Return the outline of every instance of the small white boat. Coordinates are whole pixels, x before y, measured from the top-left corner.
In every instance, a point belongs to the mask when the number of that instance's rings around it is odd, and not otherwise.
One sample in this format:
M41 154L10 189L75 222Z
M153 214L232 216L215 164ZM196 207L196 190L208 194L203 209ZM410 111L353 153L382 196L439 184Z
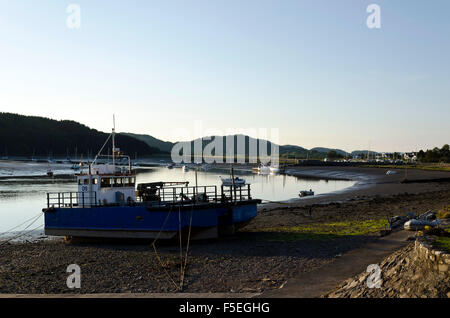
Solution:
M277 166L270 166L269 168L271 173L278 173L280 172L280 168Z
M201 170L206 171L208 171L211 167L211 165L209 164L202 164L201 166Z
M309 191L305 190L300 191L299 196L302 197L308 196L312 196L314 195L314 191L313 191L310 189Z
M222 185L227 186L233 186L233 179L231 178L225 178L220 177L222 182ZM237 186L241 187L241 186L245 185L246 181L244 179L237 177L235 177L234 180L234 185Z
M47 173L46 173L48 177L53 177L54 174L51 168L50 164L48 164Z
M252 169L252 171L262 174L269 174L271 172L270 167L263 164L260 164L259 166Z
M397 172L392 170L388 170L386 173L386 175L397 174Z
M70 169L75 170L79 170L80 169L80 165L78 164L73 164Z

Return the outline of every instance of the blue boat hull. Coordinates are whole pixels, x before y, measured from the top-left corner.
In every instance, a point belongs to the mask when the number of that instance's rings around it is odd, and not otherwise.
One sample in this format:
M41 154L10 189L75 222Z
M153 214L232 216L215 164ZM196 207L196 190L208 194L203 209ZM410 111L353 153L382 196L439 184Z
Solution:
M173 238L181 230L190 226L194 229L193 234L199 238L216 237L221 233L226 233L246 224L257 215L257 204L260 200L250 200L245 202L229 203L214 203L177 206L152 207L142 206L123 206L60 208L45 209L45 233L48 235L90 237L131 238Z

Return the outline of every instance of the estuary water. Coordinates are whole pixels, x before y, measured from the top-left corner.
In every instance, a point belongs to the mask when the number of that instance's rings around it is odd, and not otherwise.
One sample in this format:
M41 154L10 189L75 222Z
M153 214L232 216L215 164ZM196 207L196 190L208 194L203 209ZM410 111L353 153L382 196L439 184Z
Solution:
M43 228L44 218L43 220L42 208L46 207L46 192L64 192L77 191L77 186L74 178L57 176L61 174L74 174L70 164L61 164L10 162L0 162L0 234L26 222L13 230L20 231L29 226L26 230ZM298 198L299 191L312 189L316 195L342 190L355 184L354 181L303 179L292 176L280 175L260 175L247 171L236 169L234 175L244 179L251 184L251 197L269 201L283 201ZM164 181L189 181L189 185L195 185L195 171L191 169L185 173L179 166L169 170L166 166L154 166L156 167L141 168L137 175L137 183ZM220 177L229 178L229 170L212 168L205 171L197 171L197 178L198 185L221 185ZM50 168L54 173L54 177L37 177L45 174Z

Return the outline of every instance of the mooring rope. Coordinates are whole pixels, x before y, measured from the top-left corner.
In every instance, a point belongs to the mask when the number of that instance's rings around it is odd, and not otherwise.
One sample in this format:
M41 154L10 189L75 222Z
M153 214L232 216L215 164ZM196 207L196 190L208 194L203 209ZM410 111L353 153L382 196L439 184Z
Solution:
M181 206L179 206L179 211L178 215L179 223L179 233L180 255L180 282L178 285L168 272L164 266L155 244L159 237L166 224L170 214L172 211L172 205L168 214L165 219L161 228L157 236L152 243L153 248L157 259L165 274L171 283L175 286L177 290L182 291L183 289L186 270L188 260L188 256L189 250L193 215L193 205L191 206L190 221L188 232L187 244L184 259L183 261L182 231L181 220Z
M13 240L23 236L34 231L39 228L42 227L43 224L41 224L38 226L26 232L23 232L27 229L32 225L39 219L40 215L39 215L26 227L20 232L19 232L20 234L9 239L1 242L0 246L2 246L8 243Z
M169 279L174 285L175 286L177 290L179 290L179 286L176 283L172 278L169 273L168 273L161 260L158 253L157 252L156 247L153 243L152 247L153 246L155 254L162 268Z
M193 212L193 205L191 209L190 222L188 234L186 251L185 260L182 270L181 280L180 284L181 290L183 289L184 281L185 274L187 265L188 257L189 246L191 233L192 224Z
M157 236L152 243L152 245L156 243L155 242L159 239L159 237L167 222L172 210L172 206L171 204L169 211L169 212L166 217L161 228L160 229L160 230L157 235Z
M183 260L183 256L182 239L182 235L181 216L181 206L179 206L179 211L178 215L179 223L179 235L180 253L180 290L182 290L182 286L181 281L182 283L182 274Z
M180 288L173 279L168 272L164 266L158 253L156 247L155 242L159 239L160 235L166 224L171 213L173 205L172 207L172 204L166 217L161 228L157 235L157 236L152 243L152 246L154 250L155 254L155 255L168 279L173 283L177 290L181 289Z
M35 218L40 216L44 213L42 212L40 212L40 213L30 218L18 225L8 230L1 233L0 232L0 236L2 236L11 232L15 229L25 224L30 221L35 219Z

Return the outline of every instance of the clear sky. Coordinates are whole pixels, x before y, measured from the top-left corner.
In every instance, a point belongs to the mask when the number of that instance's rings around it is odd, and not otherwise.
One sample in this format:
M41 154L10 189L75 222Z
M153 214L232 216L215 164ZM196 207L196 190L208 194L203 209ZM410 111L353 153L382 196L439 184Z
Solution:
M440 146L450 141L450 1L378 0L306 0L161 0L157 1L41 0L0 0L0 111L75 120L102 131L110 131L114 112L118 131L150 134L158 138L174 141L173 128L194 129L194 120L201 120L204 128L279 128L281 144L294 144L309 148L316 146L341 148L348 151L369 148L378 151L409 151ZM366 7L373 2L381 7L381 29L368 29ZM81 7L81 29L68 29L66 8L73 2Z

